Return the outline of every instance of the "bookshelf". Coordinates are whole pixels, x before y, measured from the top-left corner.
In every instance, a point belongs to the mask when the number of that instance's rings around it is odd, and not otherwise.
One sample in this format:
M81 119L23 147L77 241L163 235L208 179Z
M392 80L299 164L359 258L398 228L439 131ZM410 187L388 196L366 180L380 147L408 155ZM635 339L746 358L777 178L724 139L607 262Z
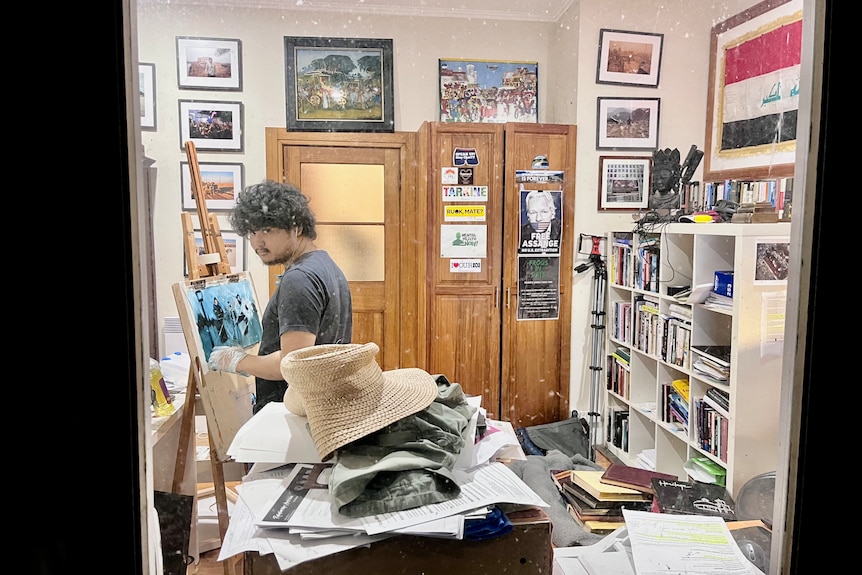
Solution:
M790 222L762 224L698 224L674 223L650 230L613 231L609 233L606 346L606 386L603 405L606 448L626 464L650 468L688 480L684 465L691 457L707 457L726 470L726 487L734 497L745 482L759 474L776 470L778 453L778 414L786 289L786 249L789 245ZM719 366L718 375L691 346L730 346L729 367ZM698 301L711 293L716 271L732 272L732 297L722 303L713 297ZM684 287L706 286L702 297L690 302L673 294ZM727 410L718 401L727 398ZM724 394L709 393L713 387Z

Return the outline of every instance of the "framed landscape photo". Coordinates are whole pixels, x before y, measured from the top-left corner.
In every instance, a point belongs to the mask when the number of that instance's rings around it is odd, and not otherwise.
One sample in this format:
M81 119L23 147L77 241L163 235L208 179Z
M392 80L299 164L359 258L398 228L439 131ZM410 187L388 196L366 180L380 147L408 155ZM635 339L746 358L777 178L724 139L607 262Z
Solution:
M184 150L185 142L192 141L198 150L217 151L243 151L242 121L243 104L239 102L227 102L179 100L180 148Z
M627 85L658 88L660 74L663 40L663 34L635 32L607 29L600 30L596 83L601 84Z
M476 122L481 123L538 122L538 62L499 61L493 60L439 59L439 122Z
M230 231L220 230L229 264L231 269L231 274L236 274L245 270L245 239L234 232ZM204 247L202 231L199 228L194 230L195 247L199 256L204 254ZM188 260L184 252L184 276L189 276L188 264Z
M156 130L155 84L155 65L151 63L139 63L139 83L140 97L141 119L141 126L142 130Z
M703 180L708 181L788 177L793 175L795 166L802 36L802 0L765 0L713 26L711 33Z
M202 163L198 164L207 210L231 210L236 204L236 195L243 189L243 163ZM191 211L197 209L196 200L192 191L191 178L188 162L181 162L181 172L182 210Z
M391 39L338 38L315 37L284 37L287 129L293 131L360 132L394 132L393 43Z
M599 192L598 207L599 211L621 210L636 211L648 207L651 177L652 158L648 156L599 156Z
M597 97L597 122L596 126L597 142L596 146L598 150L652 150L657 148L660 116L660 98L623 98Z
M241 41L236 39L176 37L178 72L178 87L183 89L242 91L241 51Z

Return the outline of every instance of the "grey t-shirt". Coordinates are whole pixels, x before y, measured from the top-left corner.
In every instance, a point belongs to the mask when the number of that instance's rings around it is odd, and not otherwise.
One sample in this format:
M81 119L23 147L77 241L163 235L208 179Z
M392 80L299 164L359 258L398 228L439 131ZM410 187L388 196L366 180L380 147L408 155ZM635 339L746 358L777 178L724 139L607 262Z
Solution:
M324 250L316 250L303 255L284 272L275 292L267 305L262 318L262 334L259 355L266 355L280 349L280 336L289 331L301 331L316 334L315 344L351 343L352 329L352 301L347 280L339 267ZM281 401L288 384L283 380L274 381L256 377L255 413L270 401Z

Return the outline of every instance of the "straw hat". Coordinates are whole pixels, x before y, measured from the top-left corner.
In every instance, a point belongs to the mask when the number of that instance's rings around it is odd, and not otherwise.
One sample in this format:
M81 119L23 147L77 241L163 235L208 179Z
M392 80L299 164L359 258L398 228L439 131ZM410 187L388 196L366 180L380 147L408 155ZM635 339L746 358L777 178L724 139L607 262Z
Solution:
M283 400L287 409L297 415L306 416L315 445L323 461L329 459L335 450L429 406L437 397L438 391L435 379L426 371L416 368L397 369L383 372L375 360L379 347L374 343L361 344L322 344L289 352L281 361L281 373L289 385Z

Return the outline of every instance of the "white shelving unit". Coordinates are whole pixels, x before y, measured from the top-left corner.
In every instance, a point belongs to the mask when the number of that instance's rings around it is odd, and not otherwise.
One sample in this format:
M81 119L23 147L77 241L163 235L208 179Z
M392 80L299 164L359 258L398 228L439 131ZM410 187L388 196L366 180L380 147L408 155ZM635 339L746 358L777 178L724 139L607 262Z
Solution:
M609 233L608 260L607 350L607 388L604 393L603 414L607 448L626 464L643 467L639 454L653 453L655 469L687 479L684 463L691 457L706 456L727 470L726 486L734 498L744 483L759 474L776 470L778 455L778 414L786 289L786 250L789 245L790 223L765 224L669 224L651 231L618 231ZM669 288L713 284L715 271L734 271L732 305L722 309L708 303L681 303L669 293ZM731 345L730 366L726 382L715 380L694 368L690 345ZM663 417L664 385L682 379L689 383L688 424L668 421ZM729 394L729 410L711 418L719 432L711 435L708 420L699 418L704 396L712 386ZM614 412L626 413L616 432L608 427ZM666 340L682 348L679 353L668 353ZM619 349L622 356L629 355L628 365L613 355ZM658 274L657 281L642 281L651 271ZM680 318L682 311L691 315L690 324ZM726 420L724 433L720 433L722 418ZM672 305L678 319L670 319ZM711 445L702 441L703 436L711 439Z

